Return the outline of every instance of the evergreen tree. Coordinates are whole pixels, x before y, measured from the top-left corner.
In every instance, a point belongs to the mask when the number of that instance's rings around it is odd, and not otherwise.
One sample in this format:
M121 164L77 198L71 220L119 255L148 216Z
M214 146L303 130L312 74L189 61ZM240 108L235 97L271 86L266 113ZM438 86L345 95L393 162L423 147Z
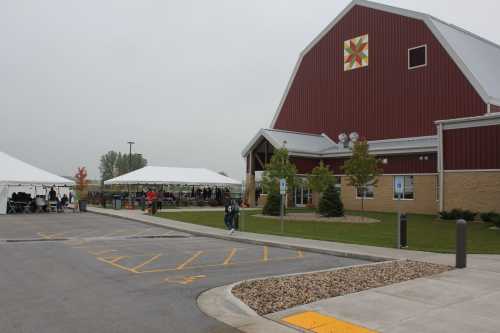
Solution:
M280 209L281 197L278 190L272 188L268 194L266 203L263 208L263 214L266 215L276 216L280 216Z
M329 185L323 195L319 203L319 211L322 216L329 217L339 217L344 216L344 209L343 204L341 200L339 192L334 185Z

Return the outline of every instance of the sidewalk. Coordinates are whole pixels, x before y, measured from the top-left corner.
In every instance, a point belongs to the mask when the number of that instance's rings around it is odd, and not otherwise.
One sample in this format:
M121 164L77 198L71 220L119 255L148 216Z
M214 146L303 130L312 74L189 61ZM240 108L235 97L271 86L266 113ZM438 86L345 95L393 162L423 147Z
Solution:
M500 255L468 255L468 268L450 271L433 277L423 278L339 297L327 299L268 315L268 320L255 314L248 308L242 311L245 306L230 293L230 286L216 288L201 296L199 302L203 309L205 304L215 301L221 305L216 313L209 313L218 319L236 327L245 332L259 332L274 331L292 332L296 330L284 326L282 319L287 316L307 311L313 311L358 325L374 331L383 332L434 332L438 333L457 332L500 332ZM409 259L450 265L454 265L455 255L393 249L286 237L239 232L231 236L224 230L144 215L141 211L113 210L91 207L88 211L114 216L200 235L252 243L299 249L316 252L374 260ZM283 329L277 330L277 325ZM235 313L235 308L240 310Z

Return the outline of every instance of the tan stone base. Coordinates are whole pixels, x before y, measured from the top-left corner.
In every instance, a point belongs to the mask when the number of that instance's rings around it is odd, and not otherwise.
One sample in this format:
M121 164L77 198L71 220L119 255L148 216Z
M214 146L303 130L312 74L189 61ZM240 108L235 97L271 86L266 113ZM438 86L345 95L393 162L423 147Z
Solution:
M255 176L254 174L248 173L246 176L245 192L244 197L244 203L251 207L255 207L255 193L256 191Z
M364 200L364 209L367 211L396 212L399 208L403 212L410 213L437 214L439 206L437 199L437 175L414 175L414 200L396 200L393 198L394 192L393 186L394 176L386 175L378 177L378 183L374 190L374 198ZM361 210L361 206L362 200L356 198L356 192L354 187L348 185L348 178L345 176L341 176L341 197L345 209L350 210Z
M459 172L450 172L446 171L444 179L444 210L450 210L455 208L468 209L477 212L482 212L495 211L500 213L500 171L481 171Z

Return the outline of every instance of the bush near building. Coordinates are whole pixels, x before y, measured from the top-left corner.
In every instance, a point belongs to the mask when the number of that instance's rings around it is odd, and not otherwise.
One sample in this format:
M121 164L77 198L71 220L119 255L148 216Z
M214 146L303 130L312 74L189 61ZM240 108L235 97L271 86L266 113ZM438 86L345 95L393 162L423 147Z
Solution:
M478 213L467 210L457 209L453 209L450 211L443 211L439 212L440 218L444 220L454 220L463 219L467 221L473 221L477 215Z
M269 192L265 206L263 208L263 214L265 215L278 216L280 215L280 206L281 200L279 192L275 190L273 190Z
M319 212L322 216L329 217L339 217L344 215L344 209L343 204L341 200L339 192L335 186L330 184L326 189L319 203Z

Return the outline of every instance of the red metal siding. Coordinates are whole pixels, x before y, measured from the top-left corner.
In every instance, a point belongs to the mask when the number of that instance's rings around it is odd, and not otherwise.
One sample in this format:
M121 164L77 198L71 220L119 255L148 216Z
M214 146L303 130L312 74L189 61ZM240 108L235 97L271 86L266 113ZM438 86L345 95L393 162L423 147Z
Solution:
M304 158L290 157L290 162L296 165L299 174L309 174L312 170L312 169L318 165L319 165L319 159L310 159Z
M379 156L378 158L387 158L388 163L384 165L381 165L384 174L412 174L433 173L437 173L437 158L435 153L428 153L424 154L404 155ZM300 174L309 174L315 166L319 165L319 159L314 159L291 157L291 162L295 164ZM341 158L337 159L323 159L324 163L329 166L331 171L335 174L344 174L341 168L347 159L345 158ZM427 161L425 158L421 160L420 156L427 157Z
M325 133L336 140L338 133L356 131L369 140L430 135L436 134L435 120L485 114L486 107L483 101L425 24L421 21L356 5L351 11L304 56L274 128L311 133ZM343 41L365 34L369 34L369 66L345 72L343 68ZM428 44L428 66L412 70L407 69L407 48Z
M382 165L383 173L386 174L410 174L433 173L437 173L437 157L435 153L424 153L426 154L402 155L398 155L384 156L379 158L387 158L388 163Z
M490 111L493 112L500 112L500 106L492 105L491 104Z
M500 125L459 129L447 130L443 132L444 170L464 170L487 169L500 169Z

